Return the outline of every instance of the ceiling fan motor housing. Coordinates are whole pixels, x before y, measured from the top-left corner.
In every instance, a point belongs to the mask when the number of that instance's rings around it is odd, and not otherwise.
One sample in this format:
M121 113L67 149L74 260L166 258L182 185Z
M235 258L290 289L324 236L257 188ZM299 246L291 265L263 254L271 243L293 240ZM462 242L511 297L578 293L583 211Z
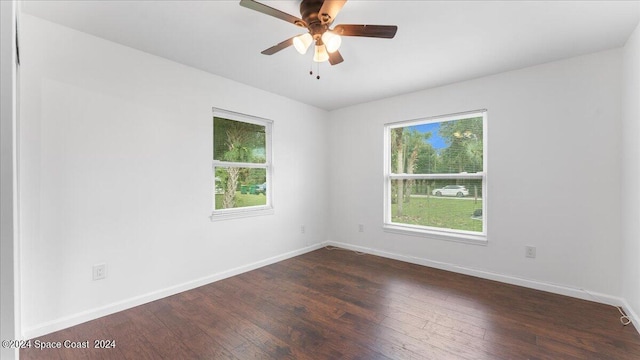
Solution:
M318 14L325 0L302 0L300 6L300 13L302 18L306 23L310 33L314 38L314 40L318 40L324 32L328 30L328 23L331 20L329 15L325 14Z

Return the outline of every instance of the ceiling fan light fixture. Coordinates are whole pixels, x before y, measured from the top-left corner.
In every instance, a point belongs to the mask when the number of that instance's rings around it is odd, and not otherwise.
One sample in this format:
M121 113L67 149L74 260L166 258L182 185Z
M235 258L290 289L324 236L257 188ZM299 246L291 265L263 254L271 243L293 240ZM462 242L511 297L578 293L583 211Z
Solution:
M325 45L316 45L315 47L315 51L313 59L313 61L318 62L323 62L329 60L329 55L326 49Z
M301 54L305 54L307 50L311 44L313 39L311 35L312 34L306 33L304 34L303 34L293 38L293 44L296 50Z
M260 52L265 55L272 55L293 45L300 54L305 54L313 42L315 50L313 61L318 62L328 61L332 66L342 63L344 59L338 50L341 44L341 36L354 37L381 38L388 39L394 38L398 28L396 25L339 24L334 26L333 21L341 10L347 0L297 0L300 4L300 17L292 15L262 3L262 1L250 0L240 0L240 6L284 21L297 26L308 29L308 33L296 35Z
M340 36L330 31L327 31L322 34L322 40L326 47L326 50L330 53L332 53L338 50L341 44L342 40Z

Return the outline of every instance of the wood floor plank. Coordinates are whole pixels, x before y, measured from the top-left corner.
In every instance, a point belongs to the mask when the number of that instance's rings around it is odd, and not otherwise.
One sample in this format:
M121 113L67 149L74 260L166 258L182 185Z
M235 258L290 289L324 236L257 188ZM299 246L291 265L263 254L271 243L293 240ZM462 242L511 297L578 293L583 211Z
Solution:
M337 359L396 359L411 360L434 359L519 359L542 360L565 359L640 359L640 336L633 326L621 326L617 309L610 306L368 255L359 255L350 251L321 249L249 272L34 339L41 341L74 341L113 340L117 344L115 349L21 349L21 359Z
M342 295L338 293L329 292L325 292L313 285L314 277L309 277L305 280L301 280L298 278L292 280L289 270L286 268L280 268L273 265L262 269L265 271L271 271L281 275L282 278L292 282L296 286L305 288L308 292L309 296L321 299L327 303L334 304L344 311L348 311L366 318L374 322L380 322L384 317L384 315L372 309L365 308L344 299Z
M264 316L265 311L262 307L254 308L244 307L246 294L239 288L234 287L233 296L229 296L228 288L225 288L227 282L223 281L216 287L206 287L205 290L209 296L215 297L227 303L224 310L235 319L236 325L236 331L255 344L271 357L276 359L287 358L305 359L310 358L305 352L301 351L299 346L288 337L280 332L279 321L274 315L271 319L264 320Z
M191 321L191 324L199 327L210 335L214 339L231 351L235 356L241 358L267 356L257 346L239 334L236 330L236 320L232 315L225 311L200 311L200 315ZM205 296L193 302L194 306L201 309L216 309L226 306L226 302L222 303L217 301L211 297Z
M355 337L352 331L343 331L344 327L333 328L345 312L325 307L323 303L315 301L305 295L297 294L284 284L276 286L282 291L277 297L271 296L265 296L259 292L253 292L254 299L259 301L263 299L267 303L255 304L269 311L270 314L281 314L276 316L281 319L285 318L287 314L295 315L296 319L289 320L288 325L297 329L309 329L320 342L311 346L302 346L306 349L315 349L314 352L321 353L325 348L333 350L334 354L326 354L331 358L337 353L350 358L361 356L368 358L386 358L383 354L371 350L371 339L366 337ZM255 290L257 284L244 277L245 281L242 285L248 291ZM326 318L330 321L325 322ZM361 340L365 340L364 344Z

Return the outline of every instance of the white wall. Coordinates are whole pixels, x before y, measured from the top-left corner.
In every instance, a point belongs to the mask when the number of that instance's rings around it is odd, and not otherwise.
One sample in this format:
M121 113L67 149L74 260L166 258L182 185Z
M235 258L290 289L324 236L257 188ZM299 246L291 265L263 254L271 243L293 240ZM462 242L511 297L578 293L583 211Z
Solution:
M15 154L15 142L16 94L15 90L17 82L15 40L15 29L16 1L1 1L0 6L0 66L0 78L2 79L0 93L0 167L1 171L0 192L1 203L0 212L0 274L1 278L0 305L0 340L19 339L19 330L16 315L19 310L19 305L16 299L17 287L15 266L16 262L15 255L17 247L16 234L16 216L15 209L16 201L15 185L16 181ZM7 348L3 346L0 350L0 359L11 359L19 357L16 349Z
M32 337L207 282L259 264L294 254L326 239L326 161L325 157L326 112L300 103L26 15L22 17L22 64L20 150L20 173L23 309L22 323L25 335ZM274 120L274 215L215 222L209 221L212 203L212 106ZM108 263L108 279L92 282L92 264ZM301 224L307 225L305 235L300 232Z
M622 222L623 258L623 295L627 302L627 312L634 317L635 326L640 332L640 187L640 125L640 25L638 25L624 47L623 68L622 135L622 167L621 186L623 190L622 197Z
M330 112L329 133L334 144L329 155L330 193L330 240L341 244L415 262L590 299L583 289L614 303L621 292L620 195L619 184L620 162L620 144L621 50L611 50L386 99ZM383 232L383 123L474 110L488 108L488 245L482 246ZM537 259L525 259L525 245L537 246ZM363 224L365 231L359 234L357 224Z

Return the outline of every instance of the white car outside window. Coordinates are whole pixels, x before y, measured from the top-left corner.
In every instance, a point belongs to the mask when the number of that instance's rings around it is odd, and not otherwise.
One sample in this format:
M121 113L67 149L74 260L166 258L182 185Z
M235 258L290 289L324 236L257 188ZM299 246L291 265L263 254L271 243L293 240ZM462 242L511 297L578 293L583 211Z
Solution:
M458 185L448 185L442 188L432 190L432 195L441 196L451 196L462 197L467 196L469 195L469 191L464 186Z

